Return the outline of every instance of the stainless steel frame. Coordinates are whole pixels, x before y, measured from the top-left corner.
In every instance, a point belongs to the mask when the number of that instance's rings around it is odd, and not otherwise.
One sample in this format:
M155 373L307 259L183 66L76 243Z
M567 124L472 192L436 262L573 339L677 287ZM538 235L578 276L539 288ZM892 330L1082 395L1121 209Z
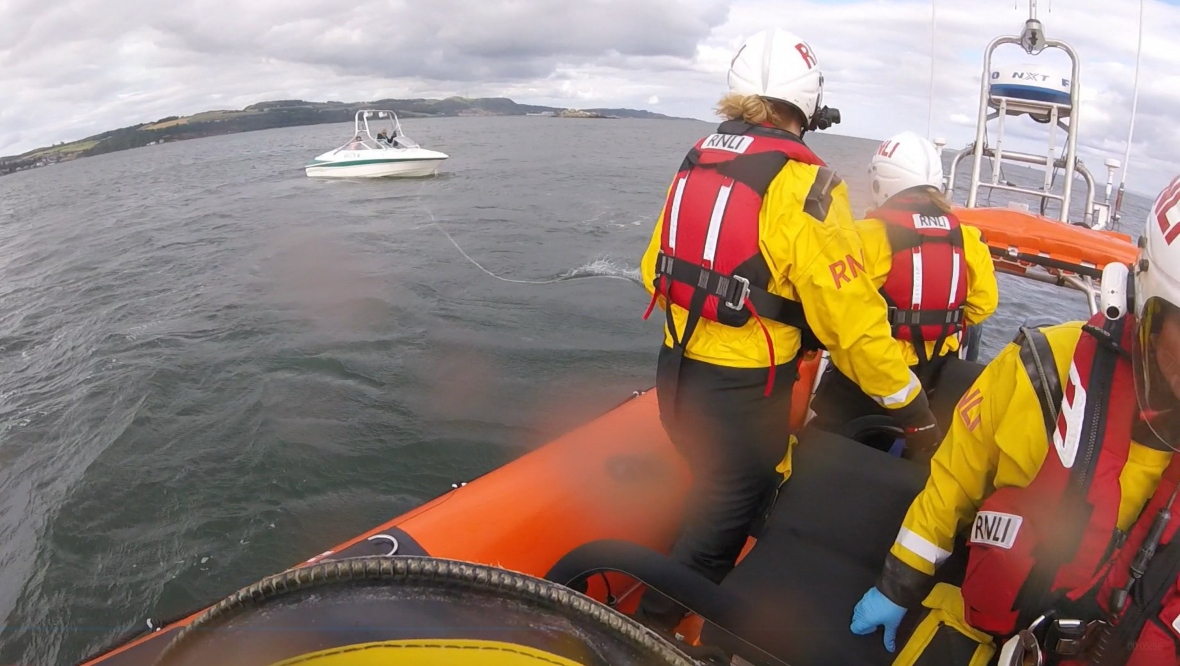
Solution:
M984 52L984 63L975 142L970 146L973 156L971 180L966 207L976 207L980 188L998 189L1031 195L1044 201L1055 200L1061 203L1059 221L1068 223L1074 175L1078 165L1076 154L1077 135L1080 107L1080 60L1073 48L1067 42L1043 38L1043 27L1035 17L1036 1L1030 1L1030 17L1021 36L1003 36L993 39ZM992 95L990 91L992 54L997 47L1006 44L1018 44L1033 56L1046 48L1055 48L1065 51L1070 58L1072 67L1068 118L1063 118L1063 105L1057 103L1018 99ZM1011 112L1028 112L1033 111L1049 114L1050 134L1047 154L1042 156L1019 153L1005 154L1002 149L1004 119ZM1015 161L1046 167L1045 187L1037 190L999 183L999 168L1005 158ZM999 130L994 148L988 147L985 142L990 104L995 102L999 110L991 116L999 119ZM1059 195L1048 192L1051 183L1049 170L1056 166L1064 168L1063 192ZM1066 131L1065 153L1059 161L1052 158L1055 148L1055 133L1058 126ZM991 182L983 182L981 177L982 161L985 154L994 159ZM1091 218L1094 193L1093 178L1087 178L1087 201L1086 218ZM953 177L956 169L952 166L950 188L954 185ZM955 167L961 156L956 156Z

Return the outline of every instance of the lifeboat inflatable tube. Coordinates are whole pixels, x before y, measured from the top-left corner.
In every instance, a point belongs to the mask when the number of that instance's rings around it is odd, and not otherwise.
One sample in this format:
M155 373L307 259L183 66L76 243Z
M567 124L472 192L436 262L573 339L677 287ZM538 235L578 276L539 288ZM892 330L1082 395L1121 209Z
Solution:
M660 423L654 391L636 391L632 398L604 415L531 452L355 538L299 564L296 569L360 557L399 555L426 556L481 564L542 578L565 556L582 545L601 540L622 540L665 553L676 537L690 480L687 467L668 439ZM153 632L125 640L124 644L81 663L89 666L150 666L168 642L200 614L194 613ZM620 609L635 601L638 584L619 574L592 577L589 593L592 598L606 598L605 586L613 585L613 596L626 599Z
M636 391L630 399L596 419L511 462L426 503L287 570L284 574L330 572L333 562L351 562L359 557L424 556L482 564L538 577L553 574L558 563L588 543L627 542L631 548L666 554L680 528L681 512L690 481L688 468L671 444L659 420L655 390ZM167 623L149 634L128 636L81 664L88 666L151 666L163 649L201 615L200 611ZM593 599L605 599L622 612L633 611L643 587L632 573L607 573L590 577L581 587ZM821 356L814 352L800 361L791 420L797 431L804 421L820 365ZM700 620L687 620L687 631L700 631ZM747 554L754 541L752 537L742 555Z

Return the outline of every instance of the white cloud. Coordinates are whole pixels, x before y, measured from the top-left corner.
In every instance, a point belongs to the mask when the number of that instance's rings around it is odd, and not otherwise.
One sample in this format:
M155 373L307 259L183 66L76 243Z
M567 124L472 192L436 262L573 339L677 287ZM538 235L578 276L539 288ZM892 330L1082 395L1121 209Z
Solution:
M827 76L826 100L842 109L845 120L837 131L876 139L906 128L926 133L931 69L931 3L927 1L814 1L803 3L746 2L733 4L728 22L713 33L709 42L722 47L767 24L788 25L811 43ZM1129 119L1138 22L1137 3L1117 3L1127 9L1115 12L1106 0L1077 0L1039 5L1047 37L1067 40L1079 53L1082 63L1079 153L1097 178L1105 178L1104 159L1111 156L1122 160ZM1026 2L1014 9L1012 0L938 0L933 136L946 136L952 149L973 141L982 69L982 50L994 36L1018 34L1027 15ZM1152 193L1180 169L1180 127L1169 121L1180 103L1180 51L1171 46L1169 37L1180 27L1180 7L1147 0L1138 120L1131 160L1131 187ZM1043 126L1021 119L1006 124L1011 137L1043 136ZM995 55L995 63L1024 63L1033 58L1016 46L1000 46ZM1047 51L1035 61L1049 60L1070 69L1064 53ZM1019 141L1012 146L1041 152L1041 144Z
M806 38L818 55L827 79L826 101L844 112L838 133L877 138L905 129L926 133L931 69L931 5L929 0L516 0L506 3L455 0L363 0L343 5L335 0L176 0L172 2L77 0L9 0L0 9L0 155L156 118L283 98L358 100L400 96L505 95L522 102L558 105L658 107L659 112L707 119L724 86L724 72L741 38L768 25L786 26ZM1088 165L1100 177L1105 156L1122 157L1127 129L1138 19L1131 2L1124 11L1112 11L1109 0L1073 0L1040 6L1048 37L1069 40L1082 56L1081 151ZM1011 0L939 0L932 135L945 137L955 149L973 138L983 46L995 35L1018 33L1027 14L1022 1L1016 9ZM1151 192L1180 169L1180 129L1171 122L1180 103L1180 54L1168 37L1180 30L1180 7L1148 0L1139 113L1131 166L1133 189ZM1030 58L1014 46L998 62L1023 63ZM1012 137L1030 137L1030 123L1011 123Z

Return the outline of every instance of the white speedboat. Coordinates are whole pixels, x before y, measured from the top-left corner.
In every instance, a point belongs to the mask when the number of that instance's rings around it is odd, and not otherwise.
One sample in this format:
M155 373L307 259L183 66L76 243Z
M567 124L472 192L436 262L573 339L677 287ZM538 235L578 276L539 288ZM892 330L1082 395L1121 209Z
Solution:
M361 110L356 113L354 136L350 141L336 149L319 155L305 167L307 176L338 178L410 177L432 175L449 155L440 152L425 149L403 133L399 120L393 111L381 110ZM377 135L372 134L371 119L373 127L383 120L386 127L379 127Z

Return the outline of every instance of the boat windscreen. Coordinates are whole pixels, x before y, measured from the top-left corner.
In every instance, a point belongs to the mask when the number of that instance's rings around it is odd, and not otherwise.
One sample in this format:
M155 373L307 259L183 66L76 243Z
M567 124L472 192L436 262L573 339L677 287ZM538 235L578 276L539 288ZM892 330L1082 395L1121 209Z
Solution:
M408 137L403 135L398 135L394 141L395 145L402 148L411 149L420 148L420 145L416 142Z
M358 136L344 145L337 149L337 151L353 151L376 150L381 150L384 148L378 144L376 140L366 137L362 137Z

